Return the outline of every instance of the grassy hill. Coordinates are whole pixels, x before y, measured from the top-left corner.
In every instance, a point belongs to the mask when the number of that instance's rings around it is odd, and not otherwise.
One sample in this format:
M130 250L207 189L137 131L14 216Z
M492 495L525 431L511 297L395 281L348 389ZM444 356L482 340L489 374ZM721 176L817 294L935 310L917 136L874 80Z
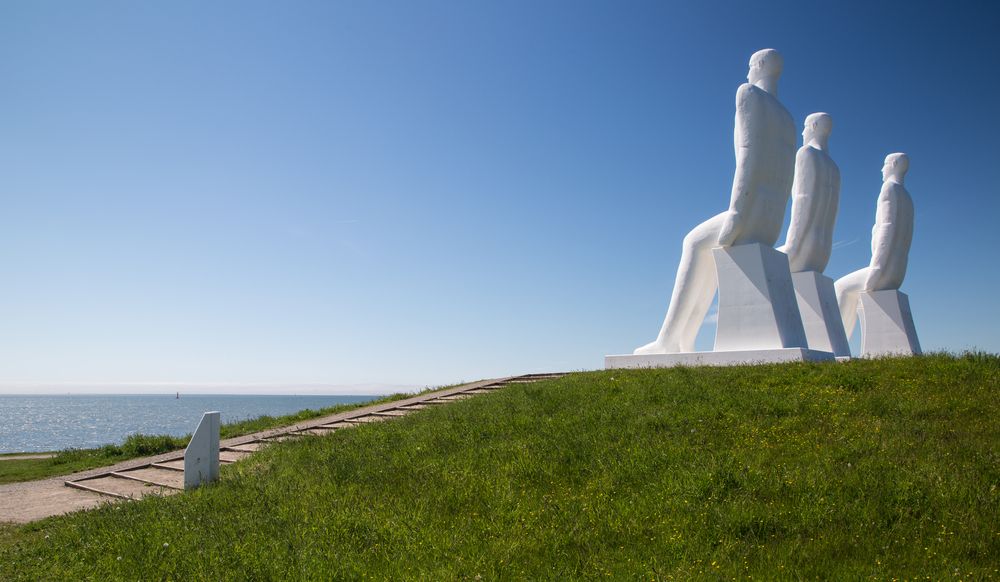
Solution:
M1000 576L1000 357L971 354L828 364L590 372L502 391L421 412L396 421L344 430L327 437L283 443L223 470L222 482L187 494L120 505L0 531L0 579L437 579L548 579L885 578L980 579Z

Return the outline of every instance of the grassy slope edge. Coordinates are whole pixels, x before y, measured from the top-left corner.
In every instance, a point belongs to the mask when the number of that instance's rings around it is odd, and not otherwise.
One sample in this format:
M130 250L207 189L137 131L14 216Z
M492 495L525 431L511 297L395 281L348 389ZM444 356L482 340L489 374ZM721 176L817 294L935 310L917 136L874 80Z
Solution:
M424 411L393 422L364 426L327 436L279 444L223 470L222 482L184 495L113 506L0 531L0 579L294 579L367 578L439 579L690 578L841 579L911 577L980 579L998 576L1000 505L1000 357L974 354L822 364L591 372L518 387Z
M106 445L90 449L68 449L58 452L52 458L8 460L0 461L0 484L34 480L107 466L130 459L155 455L185 448L190 438L190 434L182 437L140 434L128 435L123 443ZM225 439L298 423L304 421L381 403L412 397L416 393L406 393L374 398L365 402L336 405L319 409L305 409L291 414L276 416L265 415L223 424L220 429L220 437ZM430 388L422 392L444 389L440 388Z

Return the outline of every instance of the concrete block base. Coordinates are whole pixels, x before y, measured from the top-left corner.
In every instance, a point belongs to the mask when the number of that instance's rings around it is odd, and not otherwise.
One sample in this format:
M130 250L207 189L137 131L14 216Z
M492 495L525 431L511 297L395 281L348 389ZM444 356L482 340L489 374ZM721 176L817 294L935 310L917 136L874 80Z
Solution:
M792 273L792 281L809 348L816 350L833 352L838 357L850 356L850 349L838 305L833 280L815 271Z
M912 316L907 295L897 290L861 292L858 310L862 333L861 357L874 357L888 355L918 355L922 353Z
M718 275L719 295L718 321L714 350L720 352L772 350L776 351L787 348L806 348L808 345L796 298L786 255L770 247L755 243L713 250Z
M634 368L666 368L680 366L723 366L811 361L834 361L833 353L801 348L696 352L665 354L635 355L605 355L605 369Z

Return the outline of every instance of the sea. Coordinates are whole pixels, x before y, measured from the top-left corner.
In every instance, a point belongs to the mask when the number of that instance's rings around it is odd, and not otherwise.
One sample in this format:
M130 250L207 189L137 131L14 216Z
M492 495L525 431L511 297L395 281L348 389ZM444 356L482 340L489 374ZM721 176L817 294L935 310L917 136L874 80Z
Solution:
M93 448L108 444L120 444L128 435L136 433L182 436L194 431L204 411L220 411L223 423L269 415L274 416L293 413L306 409L318 409L339 404L367 402L379 397L370 395L314 395L292 396L270 395L113 395L0 395L0 453L56 451L72 448Z

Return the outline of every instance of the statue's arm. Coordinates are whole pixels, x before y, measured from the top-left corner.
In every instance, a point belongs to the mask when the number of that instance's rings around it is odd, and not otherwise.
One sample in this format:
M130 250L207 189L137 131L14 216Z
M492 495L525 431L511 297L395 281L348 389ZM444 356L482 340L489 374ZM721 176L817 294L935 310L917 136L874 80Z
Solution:
M755 148L752 147L756 111L760 106L749 84L743 84L737 92L734 132L734 144L736 163L729 210L719 235L718 244L724 247L729 246L741 235L741 213L752 203L754 170L757 164L755 158Z
M841 188L841 176L838 168L834 163L832 170L833 174L832 187L828 211L831 217L830 228L830 234L832 237L832 232L839 210L839 200Z
M804 146L797 151L792 189L792 212L785 245L781 250L791 256L799 251L800 239L806 235L814 225L815 215L819 209L815 195L818 186L817 181L819 176L818 167L820 161L814 150L808 146Z
M888 265L892 251L892 242L895 238L895 231L897 227L897 216L899 209L899 203L896 195L891 188L885 188L879 196L876 215L876 222L873 227L872 248L872 258L864 289L870 291L878 287L882 273Z

